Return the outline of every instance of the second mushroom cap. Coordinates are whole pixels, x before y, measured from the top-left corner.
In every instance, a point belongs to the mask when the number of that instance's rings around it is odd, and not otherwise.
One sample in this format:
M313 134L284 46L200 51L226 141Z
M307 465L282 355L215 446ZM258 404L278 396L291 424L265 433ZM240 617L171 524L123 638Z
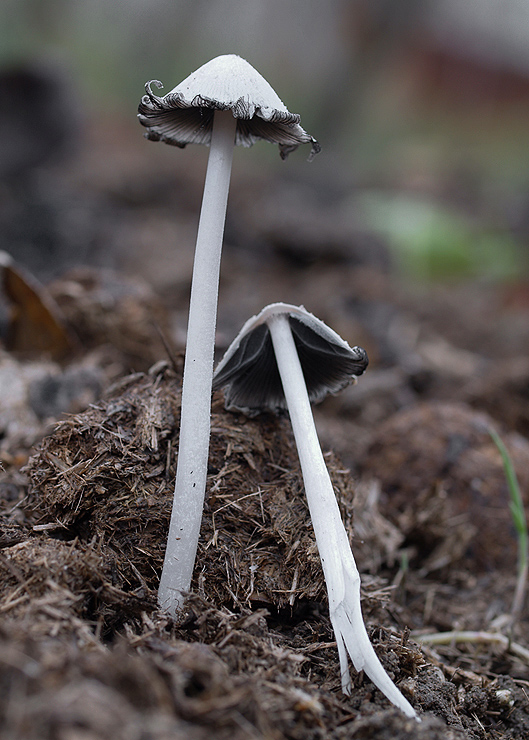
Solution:
M352 347L327 325L300 306L281 303L276 303L268 306L246 322L217 367L214 375L213 389L224 387L226 409L241 411L247 415L254 416L264 410L275 412L286 408L285 398L267 323L277 314L287 314L302 367L310 402L318 402L328 394L336 393L363 373L368 365L367 353L360 347Z

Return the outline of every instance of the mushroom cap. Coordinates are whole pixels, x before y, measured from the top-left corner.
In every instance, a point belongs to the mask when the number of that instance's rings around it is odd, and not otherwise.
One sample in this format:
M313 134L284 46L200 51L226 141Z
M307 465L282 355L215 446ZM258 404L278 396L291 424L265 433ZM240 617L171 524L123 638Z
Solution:
M183 148L190 143L209 144L211 139L214 110L231 110L237 121L235 144L250 147L258 138L278 144L283 159L301 144L312 143L311 160L321 149L319 143L299 125L300 116L289 111L266 80L246 61L237 55L230 54L217 57L202 66L164 96L160 97L152 93L152 86L164 87L158 80L146 83L146 93L138 108L138 117L141 124L147 128L146 137L154 141L160 141Z
M238 410L249 416L254 416L265 410L276 412L287 408L268 324L276 315L287 314L300 360L310 401L319 402L328 394L338 392L364 372L368 364L367 353L360 347L352 347L327 325L300 306L274 302L246 322L218 365L214 374L213 389L224 388L225 402L227 410Z

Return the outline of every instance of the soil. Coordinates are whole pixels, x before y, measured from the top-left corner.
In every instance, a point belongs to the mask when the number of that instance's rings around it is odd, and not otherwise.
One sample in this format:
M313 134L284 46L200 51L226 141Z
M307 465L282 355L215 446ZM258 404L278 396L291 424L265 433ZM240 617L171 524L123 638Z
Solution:
M361 674L353 673L353 695L343 696L325 588L288 417L267 414L252 419L224 410L222 393L214 394L207 494L194 579L182 616L175 622L157 608L156 593L162 565L177 459L183 345L195 225L203 171L198 155L135 141L142 134L117 127L96 127L77 158L16 186L34 194L47 217L31 228L54 245L53 270L26 250L24 267L41 279L30 318L28 293L7 294L3 350L0 354L1 443L0 504L0 733L11 740L178 739L337 739L520 740L529 737L529 612L526 598L512 613L517 583L517 543L503 461L488 429L497 429L511 457L526 506L529 495L529 287L473 282L422 287L407 284L395 274L386 244L333 216L337 193L298 175L306 163L295 159L290 178L250 175L243 167L234 178L226 235L217 342L220 355L248 317L274 300L303 304L351 343L366 347L371 365L359 382L315 408L316 421L343 518L362 577L363 612L371 640L385 668L420 715L420 723L405 717ZM62 328L60 353L53 355L54 344L32 353L28 334L40 337L52 321ZM86 247L78 261L69 250L62 220L76 203L77 237Z

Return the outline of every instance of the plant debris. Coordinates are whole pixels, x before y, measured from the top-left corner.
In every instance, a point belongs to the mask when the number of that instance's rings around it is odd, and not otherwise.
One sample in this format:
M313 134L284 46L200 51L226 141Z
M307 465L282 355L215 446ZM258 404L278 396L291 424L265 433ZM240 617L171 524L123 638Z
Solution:
M179 420L179 381L168 362L160 362L148 374L136 373L114 385L102 400L84 412L59 422L53 434L45 438L25 469L30 481L25 509L33 526L68 541L77 540L84 544L95 540L112 568L114 585L136 594L156 590L163 558L165 538L174 482ZM275 609L294 608L302 601L322 601L325 590L295 452L287 423L271 415L257 422L225 411L220 394L214 401L208 491L193 589L219 604L234 607L265 604ZM349 476L331 456L328 461L347 524L351 532L354 491Z

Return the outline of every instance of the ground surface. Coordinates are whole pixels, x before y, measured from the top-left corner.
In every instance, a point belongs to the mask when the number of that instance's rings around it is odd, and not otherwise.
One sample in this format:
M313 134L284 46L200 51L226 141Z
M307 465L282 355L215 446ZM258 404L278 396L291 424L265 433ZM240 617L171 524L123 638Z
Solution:
M58 336L42 306L10 283L17 314L5 319L5 348L0 355L1 390L0 559L0 726L3 738L77 740L135 738L337 738L521 739L529 736L529 613L526 605L511 619L517 580L517 545L502 460L488 430L493 425L509 449L526 503L529 492L529 304L527 286L471 282L425 288L396 280L385 244L335 215L340 194L295 179L274 181L241 172L231 197L220 295L218 345L221 353L247 318L275 299L304 305L349 341L366 347L372 364L360 382L315 409L320 436L363 581L363 609L371 639L386 669L423 718L419 725L391 707L365 676L354 675L352 697L341 695L336 647L327 614L326 595L288 420L271 416L251 420L224 410L220 393L214 399L208 491L193 591L179 625L157 611L156 600L177 457L182 350L195 224L203 167L192 175L188 153L170 151L170 162L185 155L187 171L174 171L160 145L144 150L98 131L84 158L18 185L32 204L31 231L18 212L9 223L12 245L35 242L50 247L48 263L29 249L23 264L47 283L46 298L70 334ZM31 351L46 331L51 337L47 353ZM68 249L68 218L82 250ZM465 642L439 633L470 631ZM419 643L423 634L437 634L430 644Z

